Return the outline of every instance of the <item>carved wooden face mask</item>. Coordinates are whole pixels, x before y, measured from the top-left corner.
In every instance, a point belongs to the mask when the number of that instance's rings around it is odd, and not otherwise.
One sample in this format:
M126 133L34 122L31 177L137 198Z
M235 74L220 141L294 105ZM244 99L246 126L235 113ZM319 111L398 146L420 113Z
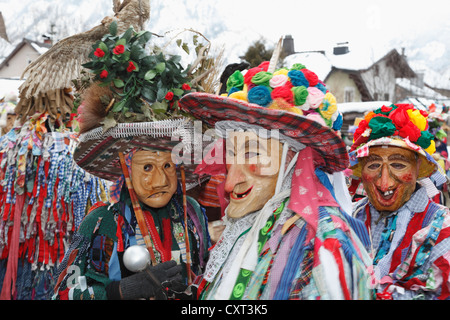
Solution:
M165 152L141 150L135 153L132 158L131 165L131 178L133 187L139 200L150 207L156 208L160 208L168 204L173 195L176 191L177 187L177 178L175 165L172 161L170 152Z
M379 147L370 147L369 156L362 158L362 164L361 179L370 201L375 208L379 211L385 211L392 212L398 210L403 204L409 200L415 189L418 173L419 163L421 160L417 158L415 152L399 147Z
M277 139L267 139L259 138L255 133L247 132L236 132L231 134L227 140L226 151L227 175L225 186L225 191L230 194L230 202L227 208L227 216L233 218L239 218L261 209L270 198L274 196L279 171L282 145Z

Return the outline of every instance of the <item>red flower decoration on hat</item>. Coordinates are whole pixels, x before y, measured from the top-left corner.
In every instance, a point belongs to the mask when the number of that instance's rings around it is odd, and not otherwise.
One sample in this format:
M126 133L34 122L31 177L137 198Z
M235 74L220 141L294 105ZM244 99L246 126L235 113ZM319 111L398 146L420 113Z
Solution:
M362 134L368 127L368 122L365 120L361 120L357 128L354 133L354 137L355 143L358 139Z
M409 116L404 107L398 107L389 114L389 117L392 121L398 130L404 126L407 125L410 120Z
M133 72L131 71L136 70L136 67L132 61L129 61L129 64L127 68L127 72Z
M108 77L108 71L106 70L102 70L99 76L101 77L99 78L103 78L101 79Z
M265 61L261 63L258 67L259 68L263 69L262 70L267 72L270 62L271 61Z
M285 101L291 104L293 104L293 97L294 99L293 93L291 89L291 87L285 85L283 86L277 87L272 90L271 95L273 100L280 98L284 99Z
M188 85L190 84L184 83L181 88L186 91L191 90L191 87Z
M125 52L125 48L124 45L118 45L113 49L113 53L117 55L121 54Z
M102 49L98 48L97 48L94 53L94 55L100 58L104 56L105 54L105 53Z
M170 91L166 94L165 98L166 100L171 101L173 98L174 97L174 93Z
M318 76L313 72L307 69L303 69L302 68L301 73L302 71L305 77L308 81L309 82L309 86L313 87L317 85L319 82Z
M253 76L257 73L261 72L262 71L261 68L257 67L253 68L252 68L247 71L244 76L244 83L248 86L252 84L251 79L252 81Z
M406 138L408 137L410 141L415 142L416 142L419 137L421 136L421 131L416 127L418 126L414 125L411 121L408 121L408 123L402 127L398 129L398 133L402 138Z

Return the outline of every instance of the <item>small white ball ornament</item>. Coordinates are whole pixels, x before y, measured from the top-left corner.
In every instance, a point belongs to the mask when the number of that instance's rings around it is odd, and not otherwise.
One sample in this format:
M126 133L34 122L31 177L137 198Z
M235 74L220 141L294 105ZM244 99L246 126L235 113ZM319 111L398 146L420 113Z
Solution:
M133 272L137 272L142 271L150 264L150 255L148 251L145 247L137 245L133 245L126 249L123 256L123 260L125 267L129 270Z

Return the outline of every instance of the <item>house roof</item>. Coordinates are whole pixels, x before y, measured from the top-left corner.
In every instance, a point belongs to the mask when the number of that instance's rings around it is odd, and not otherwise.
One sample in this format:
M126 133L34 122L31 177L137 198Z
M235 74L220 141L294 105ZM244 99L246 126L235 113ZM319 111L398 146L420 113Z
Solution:
M43 43L23 38L23 39L14 49L2 62L0 65L0 69L1 69L6 65L7 65L10 60L14 57L16 53L22 49L26 44L29 44L37 53L42 54L50 48L52 46L49 44Z
M373 65L386 58L388 62L396 72L396 76L410 77L414 77L415 73L409 66L405 59L403 59L396 49L381 53L382 51L376 52L369 48L358 48L343 54L337 55L323 51L312 51L300 52L289 55L284 60L288 67L295 63L302 63L309 69L316 73L323 82L333 70L341 70L348 73L359 73L368 69Z

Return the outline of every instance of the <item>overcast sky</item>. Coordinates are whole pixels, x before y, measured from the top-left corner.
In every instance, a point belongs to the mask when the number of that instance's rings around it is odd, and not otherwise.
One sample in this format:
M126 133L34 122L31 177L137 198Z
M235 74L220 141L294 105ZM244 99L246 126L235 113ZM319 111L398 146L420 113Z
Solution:
M450 2L442 0L322 0L198 0L151 0L151 19L148 25L150 30L156 32L163 32L176 28L192 28L208 36L212 42L218 45L225 44L229 55L237 56L254 41L260 38L266 39L269 45L274 45L281 36L291 34L294 38L296 51L309 50L328 50L338 42L349 41L352 46L375 47L390 45L393 40L398 45L402 40L406 45L411 41L416 41L417 37L434 35L438 37L441 32L450 33ZM100 1L104 4L101 8L111 8L112 0L23 0L19 1L7 0L0 0L0 8L6 21L25 6L35 7L48 3L64 7L59 10L76 23L83 19L83 14L92 21L92 15L98 15L95 25L105 16L112 13L111 9L98 10Z

